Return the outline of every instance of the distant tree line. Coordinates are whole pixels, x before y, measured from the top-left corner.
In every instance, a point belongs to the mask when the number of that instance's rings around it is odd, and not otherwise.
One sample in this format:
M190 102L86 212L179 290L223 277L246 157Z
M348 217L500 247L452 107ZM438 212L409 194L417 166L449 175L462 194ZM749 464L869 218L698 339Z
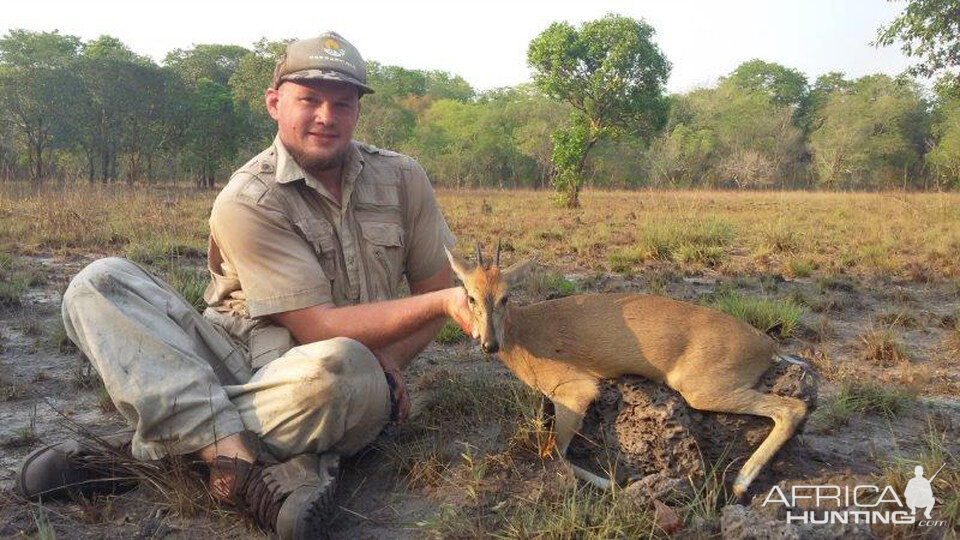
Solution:
M750 59L712 86L663 97L662 115L641 130L630 130L629 119L617 125L618 138L593 138L594 131L585 131L591 151L580 165L585 185L604 188L664 187L878 189L888 188L941 189L960 187L960 93L948 79L930 93L908 76L872 75L853 80L834 72L810 81L798 70L773 63ZM190 181L203 188L222 183L231 171L270 143L276 130L263 105L263 91L269 84L275 60L287 42L260 41L249 48L232 45L205 44L169 52L160 64L138 54L111 35L87 41L56 32L11 31L0 39L0 178L102 183ZM555 133L578 134L576 106L554 100L536 84L478 92L459 76L441 71L417 70L368 62L370 83L378 92L363 98L356 139L416 156L437 185L456 187L550 187L556 177Z

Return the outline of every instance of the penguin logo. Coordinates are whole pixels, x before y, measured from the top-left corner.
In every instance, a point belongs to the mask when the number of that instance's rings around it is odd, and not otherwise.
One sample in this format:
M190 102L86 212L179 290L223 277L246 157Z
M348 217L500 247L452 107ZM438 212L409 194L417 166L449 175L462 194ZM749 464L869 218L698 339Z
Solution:
M341 58L345 55L346 51L343 47L340 42L335 39L331 38L326 38L322 45L324 52L329 55L337 58Z
M918 508L924 509L924 516L927 520L931 519L931 512L935 503L935 499L932 490L931 483L940 471L939 469L929 480L924 477L924 468L920 465L915 466L915 477L909 480L904 492L904 496L907 505L915 515Z

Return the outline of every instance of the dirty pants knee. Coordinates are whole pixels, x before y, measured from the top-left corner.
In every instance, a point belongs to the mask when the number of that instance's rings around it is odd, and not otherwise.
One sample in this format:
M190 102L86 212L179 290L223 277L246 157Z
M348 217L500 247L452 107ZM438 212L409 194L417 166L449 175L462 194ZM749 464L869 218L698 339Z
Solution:
M91 263L72 280L63 298L63 317L68 336L93 363L119 412L136 428L132 450L138 459L156 459L165 455L191 453L229 435L248 429L258 434L279 459L304 451L357 450L375 437L389 416L389 397L382 371L371 353L359 343L348 340L314 343L292 349L285 355L252 374L243 352L234 345L224 331L199 314L171 287L128 260L108 257ZM369 372L378 373L381 385Z

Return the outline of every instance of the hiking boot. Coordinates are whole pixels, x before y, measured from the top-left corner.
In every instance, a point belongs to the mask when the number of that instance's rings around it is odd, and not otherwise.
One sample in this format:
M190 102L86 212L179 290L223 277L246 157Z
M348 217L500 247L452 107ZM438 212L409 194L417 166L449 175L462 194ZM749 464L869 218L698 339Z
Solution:
M327 528L335 507L334 497L339 469L339 457L335 454L301 454L279 464L253 463L238 459L219 457L211 465L211 479L227 477L231 479L232 488L230 499L252 517L259 526L278 535L282 539L302 540L328 537Z
M49 500L74 498L79 495L88 496L105 493L120 493L135 488L138 482L121 463L123 458L132 459L130 452L131 432L125 432L111 436L82 441L70 440L42 447L29 454L24 460L18 472L17 489L24 498Z

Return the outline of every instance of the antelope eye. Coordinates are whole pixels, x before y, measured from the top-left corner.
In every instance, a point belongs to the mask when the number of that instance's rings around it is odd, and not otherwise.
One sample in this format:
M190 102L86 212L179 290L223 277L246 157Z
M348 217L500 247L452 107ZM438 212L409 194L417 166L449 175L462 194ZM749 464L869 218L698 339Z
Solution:
M471 305L475 304L475 300L473 296L468 296L468 301Z
M502 297L499 303L501 306L505 306L507 304L509 297L507 296L503 296L505 297Z

